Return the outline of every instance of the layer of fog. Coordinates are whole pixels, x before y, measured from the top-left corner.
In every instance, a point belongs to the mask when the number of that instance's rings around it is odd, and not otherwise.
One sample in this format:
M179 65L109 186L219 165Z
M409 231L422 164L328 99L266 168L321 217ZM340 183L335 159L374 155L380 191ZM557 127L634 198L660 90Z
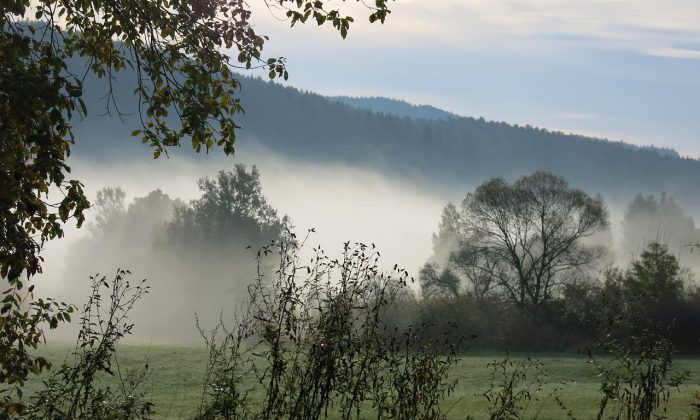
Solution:
M424 179L399 179L367 169L333 164L310 164L293 161L257 147L247 145L233 158L215 154L197 159L185 158L175 155L169 159L151 160L144 152L144 158L137 161L124 159L109 164L72 160L73 175L85 182L88 195L94 199L96 192L104 186L119 186L127 193L125 205L158 189L171 198L187 202L200 196L196 181L201 177L214 175L219 170L232 169L236 163L255 164L260 169L263 193L280 214L289 216L297 233L303 236L308 229L316 228L309 241L309 248L320 244L328 255L339 257L345 241L375 244L381 253L381 264L387 269L398 263L416 277L419 268L433 253L431 237L437 230L442 209L450 201L456 204L483 179L458 188L441 188ZM98 273L112 277L118 267L132 269L132 280L147 278L151 291L137 306L130 319L135 323L134 338L141 340L164 341L198 341L194 313L198 314L205 329L213 327L222 309L227 319L246 294L246 287L254 278L254 252L245 249L248 243L235 243L240 251L224 257L212 250L186 261L176 255L170 256L151 241L147 231L154 226L132 226L117 234L123 237L103 245L96 238L95 212L90 211L83 229L68 228L65 238L50 242L44 252L46 273L37 280L39 294L66 300L80 306L89 290L89 277ZM602 236L612 251L600 264L599 270L609 263L623 266L642 252L643 248L620 250L623 241L621 224L628 204L636 193L631 191L628 197L605 197L610 213L610 232ZM647 231L638 233L647 242L658 240L674 245L669 250L687 265L697 266L698 257L668 235L663 226L646 226ZM163 209L161 214L147 214L148 223L161 225L171 217L172 209ZM52 333L51 338L72 339L77 325ZM689 217L694 214L684 209Z
M106 186L119 187L126 192L125 205L158 189L171 198L186 202L200 196L196 183L199 178L213 175L221 169L232 169L236 163L254 164L260 169L263 193L280 214L290 216L295 232L303 236L308 229L316 228L308 243L309 247L321 245L328 255L340 256L344 241L374 243L381 252L381 264L388 269L397 264L415 274L431 252L431 235L436 229L440 212L445 203L459 197L437 189L420 179L395 179L366 169L328 164L308 164L292 161L255 147L238 150L235 158L214 154L193 160L174 156L169 159L130 161L120 161L106 165L77 160L72 161L73 175L85 183L88 195L92 200L99 189ZM37 282L40 294L57 297L79 305L89 290L89 276L99 273L111 277L119 266L131 270L134 281L147 276L151 291L138 305L131 319L136 323L134 337L145 340L189 340L197 338L194 313L198 314L205 328L213 326L220 310L229 313L245 293L245 285L254 279L249 270L255 255L240 242L240 253L224 260L213 257L194 266L182 267L180 261L143 256L158 251L136 232L123 232L132 237L120 239L117 243L131 244L123 249L114 249L86 239L97 234L93 211L89 211L85 227L78 229L68 227L65 238L48 243L44 252L46 273ZM75 331L69 327L57 335L68 339ZM148 218L165 222L170 215L152 215ZM243 279L236 268L244 266L248 267Z

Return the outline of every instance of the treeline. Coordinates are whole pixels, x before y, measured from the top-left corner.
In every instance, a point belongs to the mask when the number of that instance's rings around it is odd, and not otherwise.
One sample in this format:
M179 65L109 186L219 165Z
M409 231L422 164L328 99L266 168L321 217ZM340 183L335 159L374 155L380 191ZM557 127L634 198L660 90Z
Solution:
M220 171L214 176L197 180L200 193L199 198L186 202L156 190L129 203L125 202L126 192L118 187L107 187L99 191L94 206L96 212L89 236L73 244L68 251L63 277L68 283L62 294L66 300L77 303L83 300L85 279L96 273L107 274L104 269L125 266L142 278L147 278L151 292L132 315L142 337L156 334L163 339L190 341L199 339L194 313L206 326L216 322L221 311L231 314L247 291L247 287L258 275L257 250L271 240L284 238L290 225L289 219L271 206L262 192L259 169L237 165L230 170ZM149 310L149 305L157 305L158 311Z
M334 96L330 96L329 99L352 106L356 108L364 109L379 113L401 117L406 117L432 120L441 119L464 118L457 114L434 107L430 105L416 105L403 100L383 97L372 97ZM677 158L682 157L674 148L662 147L651 145L637 145L629 143L618 142L633 150L641 150L655 152L662 156L667 156ZM610 140L598 139L604 141Z
M518 126L476 118L463 117L440 120L428 120L386 115L336 103L318 95L252 79L245 79L240 97L247 111L241 121L243 137L255 139L271 149L298 158L311 160L322 159L373 167L401 174L419 174L440 183L454 186L475 185L497 175L510 180L541 169L560 174L577 187L612 197L638 192L645 194L660 194L663 190L690 205L697 204L700 190L693 174L700 172L700 162L690 159L680 159L648 150L639 150L620 143L561 133L528 126Z
M671 197L636 196L629 205L622 226L622 247L616 250L604 200L571 187L562 177L546 172L537 172L511 183L497 177L481 185L458 205L449 204L444 208L438 231L433 235L433 254L416 276L418 288L406 288L386 315L386 321L404 326L433 325L426 333L444 334L448 328L458 337L476 336L473 346L492 349L553 351L586 349L603 329L601 325L632 318L674 326L673 337L678 348L686 352L700 352L700 293L692 271L699 265L691 264L696 254L688 252L700 244L700 230ZM135 316L140 328L150 327L167 336L187 340L197 336L191 312L197 311L204 321L213 321L221 309L237 305L257 273L256 251L270 241L287 237L293 223L266 202L257 168L238 165L231 171L220 171L215 177L198 180L201 197L186 203L170 197L157 190L126 205L120 188L105 188L98 194L96 219L91 236L70 251L67 278L84 278L102 269L128 261L130 269L148 278L154 292L172 302L157 316L144 312ZM684 249L689 257L682 265L675 250Z
M630 204L623 223L623 253L635 256L620 268L616 267L607 213L601 197L591 197L582 191L569 187L563 178L549 173L540 172L520 178L511 185L499 177L488 181L466 196L460 207L448 203L443 212L439 230L433 237L434 253L419 273L422 298L408 297L394 315L406 323L406 313L411 312L411 322L452 328L455 324L462 335L476 335L475 346L494 349L550 351L583 350L612 330L623 335L632 334L631 329L651 323L671 328L674 343L682 352L700 352L700 290L691 270L683 267L668 245L697 248L700 235L693 222L671 198L664 196L659 199L638 195Z
M414 296L407 297L391 312L390 319L399 324L433 325L432 333L435 338L456 326L459 335L473 336L472 349L550 352L555 351L584 352L603 336L613 331L622 336L631 336L635 327L652 324L670 327L673 341L679 351L686 353L700 353L700 291L695 284L687 282L684 271L662 245L654 243L626 269L611 269L596 277L566 285L559 294L537 310L519 307L504 296L493 294L480 299L470 292L452 297L444 296L419 299Z
M460 118L457 114L448 112L429 105L416 105L400 100L381 97L362 97L340 96L333 96L328 98L337 102L346 104L356 108L365 109L378 113L402 117L406 117L422 119L439 119Z

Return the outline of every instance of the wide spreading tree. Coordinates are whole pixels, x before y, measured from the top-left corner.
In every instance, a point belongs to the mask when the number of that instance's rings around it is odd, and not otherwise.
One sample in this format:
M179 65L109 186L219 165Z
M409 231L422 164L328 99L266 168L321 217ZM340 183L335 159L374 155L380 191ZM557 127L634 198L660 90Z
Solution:
M458 236L459 243L444 263L451 267L467 281L471 293L478 299L488 293L496 292L519 307L538 307L555 297L564 285L602 254L601 248L587 245L584 240L607 226L607 211L601 199L592 197L580 190L570 187L562 177L548 172L540 171L520 178L511 184L502 178L494 178L483 183L473 192L468 194L462 203L459 215L449 210L457 219L441 226L452 226L456 231L442 229L435 241L436 245L445 236Z

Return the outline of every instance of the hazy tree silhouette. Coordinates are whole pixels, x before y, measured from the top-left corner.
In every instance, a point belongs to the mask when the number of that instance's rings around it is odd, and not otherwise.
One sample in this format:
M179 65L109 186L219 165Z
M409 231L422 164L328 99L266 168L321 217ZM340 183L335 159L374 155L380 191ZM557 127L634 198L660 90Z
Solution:
M194 248L198 245L208 246L214 245L225 248L232 243L248 245L256 249L266 243L281 236L289 222L287 217L279 217L276 210L268 203L262 192L259 169L253 165L249 172L243 164L237 164L233 171L221 171L213 178L206 177L199 180L198 185L202 194L200 198L193 200L187 205L176 207L172 220L167 223L165 241L173 245L178 245Z
M688 244L700 242L700 232L696 227L692 217L688 216L672 197L662 194L659 199L652 195L646 196L639 194L629 203L622 225L623 241L622 245L626 258L635 257L640 255L649 244L656 242L663 244L672 252L678 252Z
M541 171L520 178L511 185L501 178L494 178L480 185L473 193L469 193L461 205L460 228L461 242L459 251L453 253L452 262L464 268L474 270L475 274L471 279L487 278L494 282L501 294L520 307L532 305L536 307L552 299L573 276L591 263L603 253L598 247L585 246L581 241L607 226L607 212L603 203L582 191L570 187L562 177Z

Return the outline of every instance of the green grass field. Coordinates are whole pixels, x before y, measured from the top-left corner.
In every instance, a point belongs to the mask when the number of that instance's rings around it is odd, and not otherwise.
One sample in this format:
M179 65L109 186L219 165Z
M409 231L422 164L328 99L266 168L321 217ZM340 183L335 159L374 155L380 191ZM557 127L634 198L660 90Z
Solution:
M118 360L121 371L142 365L147 358L151 373L143 388L147 396L155 405L155 419L190 419L201 401L203 376L207 360L207 352L203 346L195 346L163 344L144 345L126 344L119 347ZM563 381L569 381L561 393L562 399L578 419L590 419L595 417L600 396L599 391L600 384L594 369L583 355L567 354L540 354L535 357L541 360L548 372L546 389L551 389ZM497 353L474 353L464 355L453 369L452 376L459 380L456 390L446 403L446 407L451 407L448 417L452 419L464 419L469 415L477 419L487 418L485 410L486 402L481 394L490 386L490 371L487 367L488 363L505 356ZM668 414L668 419L683 419L689 411L693 391L700 391L700 358L679 358L676 363L677 369L687 369L691 371L691 377L688 385L672 393ZM59 365L72 349L66 345L51 345L41 350L42 354ZM554 400L544 404L539 418L544 419L566 418ZM28 391L36 390L40 384L35 380ZM514 355L513 359L523 359L524 355ZM530 419L535 412L534 408L530 413Z

